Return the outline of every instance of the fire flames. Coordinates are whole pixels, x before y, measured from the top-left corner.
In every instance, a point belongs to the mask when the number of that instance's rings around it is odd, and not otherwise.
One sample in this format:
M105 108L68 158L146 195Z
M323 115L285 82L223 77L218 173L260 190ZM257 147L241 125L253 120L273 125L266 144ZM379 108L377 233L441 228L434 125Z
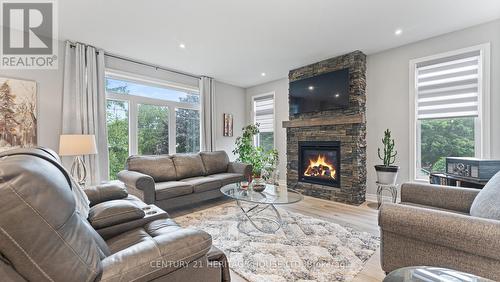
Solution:
M309 159L309 165L305 171L304 174L305 176L316 177L325 177L333 179L337 178L336 177L336 170L334 165L330 163L328 163L325 156L323 155L318 155L316 160L312 159Z

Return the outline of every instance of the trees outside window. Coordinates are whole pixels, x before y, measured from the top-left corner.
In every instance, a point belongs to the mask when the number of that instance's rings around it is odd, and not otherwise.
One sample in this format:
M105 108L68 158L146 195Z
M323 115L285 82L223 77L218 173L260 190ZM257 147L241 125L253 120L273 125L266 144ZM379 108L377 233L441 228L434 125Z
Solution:
M110 179L115 179L118 172L124 169L127 156L136 154L143 155L173 154L177 152L181 153L188 152L198 152L200 148L200 101L198 92L194 89L188 90L167 87L163 84L157 84L150 82L144 82L118 78L113 76L106 79L107 102L107 115Z
M138 153L141 155L151 155L168 154L169 150L168 141L169 134L168 129L168 118L169 112L167 107L154 105L140 104L138 107Z
M200 149L200 115L198 110L187 109L178 108L176 111L176 153L183 153L198 152Z
M422 174L427 175L431 172L445 172L445 157L474 157L475 153L475 143L474 118L448 118L446 119L433 119L420 121L421 157L421 166Z
M128 116L129 114L128 103L124 101L114 100L107 99L107 122L108 142L110 179L114 181L118 172L124 169L124 165L126 160L129 155L129 120Z

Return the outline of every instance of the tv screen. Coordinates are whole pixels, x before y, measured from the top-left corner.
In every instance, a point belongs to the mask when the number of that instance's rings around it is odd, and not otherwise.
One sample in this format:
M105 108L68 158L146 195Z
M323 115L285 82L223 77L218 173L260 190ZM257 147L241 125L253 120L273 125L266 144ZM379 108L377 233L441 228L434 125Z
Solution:
M348 107L349 101L349 73L348 69L343 69L341 70L335 71L296 81L291 82L289 87L290 109L290 114L295 115L293 114L323 111Z

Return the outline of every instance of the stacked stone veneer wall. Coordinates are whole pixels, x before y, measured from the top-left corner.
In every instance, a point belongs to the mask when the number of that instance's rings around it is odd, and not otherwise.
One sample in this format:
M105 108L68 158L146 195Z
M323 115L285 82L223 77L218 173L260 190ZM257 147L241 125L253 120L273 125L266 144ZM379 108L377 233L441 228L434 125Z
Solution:
M360 204L365 201L366 185L366 121L365 117L366 107L366 55L359 51L351 53L302 67L289 72L289 81L291 82L302 79L341 69L348 68L350 77L349 104L348 108L311 113L307 113L288 116L291 122L299 120L306 121L312 119L325 119L326 123L335 119L340 120L348 116L361 116L360 122L331 125L287 127L287 184L289 188L297 189L305 195L352 204ZM341 141L341 184L339 188L322 185L298 182L298 141Z

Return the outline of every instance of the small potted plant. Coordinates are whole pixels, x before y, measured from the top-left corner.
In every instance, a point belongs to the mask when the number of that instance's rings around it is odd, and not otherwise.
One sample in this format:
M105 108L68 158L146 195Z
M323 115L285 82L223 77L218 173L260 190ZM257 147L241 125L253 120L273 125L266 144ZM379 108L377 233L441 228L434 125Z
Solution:
M248 180L251 181L253 186L260 185L265 188L265 182L262 178L262 172L266 175L271 174L275 168L278 161L278 152L274 149L265 151L262 147L253 145L254 136L259 133L259 124L251 124L243 128L243 135L237 138L235 143L236 147L232 152L238 157L238 161L252 165L252 179Z
M395 161L397 153L395 149L395 144L394 139L391 138L391 132L388 128L384 133L384 138L381 140L384 146L382 154L380 147L378 150L378 157L383 161L383 165L374 165L377 173L377 181L379 184L394 185L396 181L399 168L400 167L392 165Z

